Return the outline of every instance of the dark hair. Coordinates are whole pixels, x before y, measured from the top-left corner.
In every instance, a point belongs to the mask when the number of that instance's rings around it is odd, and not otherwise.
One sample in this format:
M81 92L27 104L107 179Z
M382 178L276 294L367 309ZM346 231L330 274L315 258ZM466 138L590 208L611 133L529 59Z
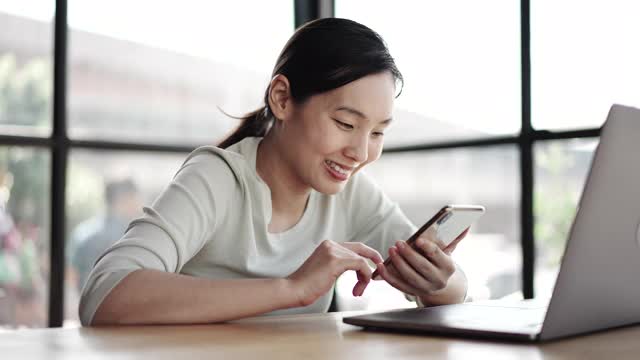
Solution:
M280 54L272 73L272 78L280 73L289 79L292 100L301 104L311 96L332 90L369 75L389 71L397 82L403 83L403 79L383 39L373 30L352 20L336 18L323 18L306 23L295 32L286 44ZM268 102L269 88L267 88L264 97L264 106L240 118L242 122L236 130L219 144L219 148L226 148L248 137L265 135L273 123L274 119Z

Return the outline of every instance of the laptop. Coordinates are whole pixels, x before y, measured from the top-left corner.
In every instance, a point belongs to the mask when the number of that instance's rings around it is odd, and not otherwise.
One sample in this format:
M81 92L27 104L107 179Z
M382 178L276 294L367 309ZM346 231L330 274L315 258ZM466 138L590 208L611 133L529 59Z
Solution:
M550 300L541 304L534 300L506 303L499 300L390 311L342 318L345 323L375 329L417 332L429 334L448 335L534 342L552 340L636 323L640 323L640 109L617 105L613 105L603 126L600 139L570 233L555 286Z

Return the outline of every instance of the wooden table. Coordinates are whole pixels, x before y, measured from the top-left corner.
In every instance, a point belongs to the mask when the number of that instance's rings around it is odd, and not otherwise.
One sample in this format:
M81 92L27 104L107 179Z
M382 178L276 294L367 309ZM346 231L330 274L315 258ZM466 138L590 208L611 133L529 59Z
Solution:
M341 323L341 317L355 313L331 313L323 314L254 318L224 324L185 326L140 326L132 327L20 330L0 333L0 359L168 359L176 360L197 359L342 359L357 360L380 359L515 359L521 360L560 359L640 359L640 326L624 328L540 345L523 344L364 331L359 328Z

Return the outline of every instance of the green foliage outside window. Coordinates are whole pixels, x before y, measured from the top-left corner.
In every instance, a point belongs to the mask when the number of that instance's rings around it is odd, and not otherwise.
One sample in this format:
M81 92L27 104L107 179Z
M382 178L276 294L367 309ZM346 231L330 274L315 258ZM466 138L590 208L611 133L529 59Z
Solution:
M551 142L536 152L537 171L543 172L543 176L537 176L537 179L545 178L544 184L536 184L536 190L534 194L534 211L535 221L534 234L539 252L544 252L537 258L548 266L558 266L564 249L570 228L574 218L577 204L581 191L576 189L576 183L568 181L567 170L575 166L575 154L569 151L560 143Z

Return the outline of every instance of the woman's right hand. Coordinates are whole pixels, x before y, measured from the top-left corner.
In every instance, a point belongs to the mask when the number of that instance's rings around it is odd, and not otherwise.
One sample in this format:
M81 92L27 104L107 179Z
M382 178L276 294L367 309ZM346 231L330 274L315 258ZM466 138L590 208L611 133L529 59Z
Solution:
M300 306L306 306L311 304L331 289L338 277L347 270L356 270L358 281L352 290L353 296L361 296L371 279L372 271L366 260L367 258L377 264L384 262L381 255L375 250L361 243L355 242L337 243L326 239L318 246L307 260L292 274L287 277L297 294Z

